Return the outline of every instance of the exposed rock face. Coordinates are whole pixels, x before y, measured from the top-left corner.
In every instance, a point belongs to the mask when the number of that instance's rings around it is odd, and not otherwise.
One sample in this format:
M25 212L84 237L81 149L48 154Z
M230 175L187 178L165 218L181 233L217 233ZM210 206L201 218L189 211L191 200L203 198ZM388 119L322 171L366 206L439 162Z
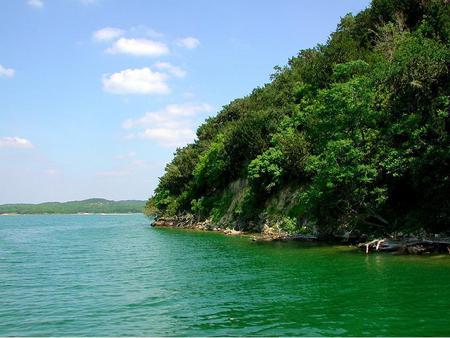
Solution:
M175 227L189 229L212 230L213 226L210 220L200 221L196 221L195 217L191 215L185 215L187 216L173 217L162 217L155 219L151 226L158 227Z
M159 218L161 219L154 220L151 226L160 227L172 227L176 226L176 223L174 219L164 218Z
M263 228L261 229L261 233L252 237L252 240L258 242L280 241L290 240L293 239L289 234L279 228L279 226L277 225L271 227L267 224L264 224Z
M156 227L173 227L186 229L190 229L210 231L217 231L222 232L226 235L234 236L243 234L243 232L238 230L226 228L222 228L213 224L211 220L207 219L208 220L200 221L196 220L194 216L190 215L178 217L162 217L157 219L150 225Z
M243 234L243 232L241 231L236 230L232 229L226 229L222 232L226 235L234 236Z

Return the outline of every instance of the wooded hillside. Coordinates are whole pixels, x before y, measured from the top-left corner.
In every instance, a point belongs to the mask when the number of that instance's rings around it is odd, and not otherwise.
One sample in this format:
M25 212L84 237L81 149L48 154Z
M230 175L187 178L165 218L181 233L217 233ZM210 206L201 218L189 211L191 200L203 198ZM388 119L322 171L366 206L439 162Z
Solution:
M396 231L411 231L444 232L450 230L450 181L449 112L450 14L448 0L374 0L369 8L356 15L346 14L326 44L301 51L283 67L276 67L270 83L255 89L248 96L234 100L198 128L196 141L176 151L174 158L167 166L153 197L147 202L146 213L166 216L190 213L201 219L211 218L214 223L244 229L260 229L264 223L278 223L288 232L315 232L323 235L352 230L375 234L384 234Z

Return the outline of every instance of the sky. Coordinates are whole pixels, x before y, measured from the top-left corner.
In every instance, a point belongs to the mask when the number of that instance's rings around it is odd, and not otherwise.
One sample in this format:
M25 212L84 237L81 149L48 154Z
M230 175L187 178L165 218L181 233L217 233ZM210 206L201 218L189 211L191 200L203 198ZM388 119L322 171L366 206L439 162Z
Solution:
M368 6L369 0L226 0L219 1L199 0L5 0L0 3L0 186L0 203L35 203L49 201L64 201L100 197L117 200L126 199L147 199L151 195L175 149L195 140L195 130L207 117L215 115L222 107L234 99L247 95L255 88L268 82L275 65L283 65L300 50L325 42L342 17L349 12L356 13Z

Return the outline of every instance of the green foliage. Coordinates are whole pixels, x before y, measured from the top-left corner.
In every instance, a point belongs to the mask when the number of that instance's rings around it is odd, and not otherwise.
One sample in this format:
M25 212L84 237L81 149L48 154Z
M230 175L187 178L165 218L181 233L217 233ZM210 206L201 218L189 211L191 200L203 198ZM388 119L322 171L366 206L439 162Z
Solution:
M298 231L296 219L291 217L286 216L284 217L283 217L281 221L280 226L281 229L289 234L293 234L297 232Z
M353 230L384 234L399 230L450 231L450 123L449 119L450 101L449 43L450 23L448 4L446 0L373 0L371 6L355 16L346 15L325 44L301 51L283 67L276 67L270 83L254 90L250 95L233 101L199 127L196 142L177 151L148 204L148 209L170 215L191 212L202 218L212 217L214 222L233 221L248 227L275 215L288 231L315 231L324 236L338 232ZM287 186L296 192L289 203L276 203L276 199L287 199L279 192L288 191ZM234 190L235 182L248 182Z
M310 146L307 141L304 134L300 132L290 125L282 126L282 129L272 137L272 142L281 154L281 165L286 177L290 179L293 178L300 179L304 178L304 167L305 161L309 155ZM287 120L291 123L291 118Z
M320 226L323 233L333 232L339 225L354 226L359 220L357 216L372 209L377 209L386 199L384 187L377 185L379 174L376 165L367 158L361 148L357 147L354 142L348 139L328 142L326 150L318 156L310 156L306 168L313 178L309 186L301 196L300 203L305 207L304 212L314 218Z
M163 194L178 194L184 191L192 178L192 172L197 164L199 153L199 147L194 144L191 144L186 147L177 149L173 161L166 166L164 176L160 178L160 183L157 190L168 191Z
M144 209L144 214L147 216L154 216L158 214L158 208L156 207L154 198L149 198L146 203Z
M335 81L340 82L347 81L354 76L366 74L369 72L370 68L369 64L367 62L360 60L351 61L346 63L338 64L334 67L334 71L333 74Z
M278 149L274 148L270 148L262 154L258 156L249 164L248 169L248 177L251 183L257 188L261 188L269 194L276 186L280 184L283 173L282 165L283 157L283 153Z
M234 167L231 177L235 177L236 174L240 174L240 170L244 169L249 162L269 147L270 139L266 138L275 130L277 120L277 112L260 111L243 117L239 120L231 123L224 140L224 150L229 161Z
M225 152L224 139L224 135L219 135L216 141L211 143L207 150L201 155L193 173L196 188L200 191L209 191L222 186L221 182L225 182L227 178L227 174L229 163Z

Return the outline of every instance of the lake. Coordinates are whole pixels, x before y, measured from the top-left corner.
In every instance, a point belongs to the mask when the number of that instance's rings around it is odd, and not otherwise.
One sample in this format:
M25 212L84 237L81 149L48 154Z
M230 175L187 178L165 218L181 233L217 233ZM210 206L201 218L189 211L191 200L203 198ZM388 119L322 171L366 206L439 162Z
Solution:
M0 336L67 336L142 335L163 336L246 335L357 336L374 335L429 336L450 335L450 258L446 256L421 257L384 255L365 255L350 248L289 243L252 243L248 237L228 237L218 233L149 228L149 218L138 214L128 215L29 215L0 217Z

